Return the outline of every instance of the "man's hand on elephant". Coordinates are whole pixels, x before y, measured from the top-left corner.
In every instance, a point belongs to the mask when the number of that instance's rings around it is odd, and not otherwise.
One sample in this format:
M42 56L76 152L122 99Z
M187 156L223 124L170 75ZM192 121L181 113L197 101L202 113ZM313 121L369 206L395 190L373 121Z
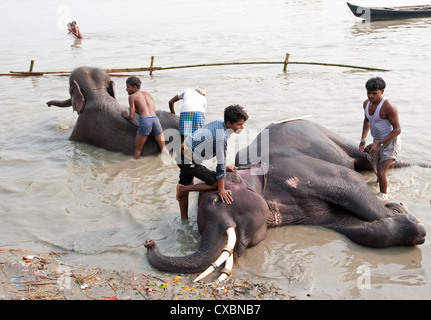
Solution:
M236 171L234 166L226 166L226 171L229 172L235 172Z
M380 146L379 143L374 143L370 144L366 147L364 148L363 152L365 152L369 154L373 154L374 153L378 150Z
M362 152L369 153L371 148L372 144L369 145L364 148L363 148Z
M232 194L230 190L223 189L218 191L220 197L223 203L231 204L233 201Z
M371 143L371 147L368 153L371 154L375 153L380 147L380 144L376 142L375 141L372 145Z

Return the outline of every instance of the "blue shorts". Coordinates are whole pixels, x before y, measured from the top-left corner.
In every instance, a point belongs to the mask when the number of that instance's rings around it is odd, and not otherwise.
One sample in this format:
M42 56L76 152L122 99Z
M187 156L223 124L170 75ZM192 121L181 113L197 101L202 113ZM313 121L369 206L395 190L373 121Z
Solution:
M157 116L151 116L149 117L141 117L139 120L139 126L137 132L137 134L142 135L157 135L163 132L163 129Z

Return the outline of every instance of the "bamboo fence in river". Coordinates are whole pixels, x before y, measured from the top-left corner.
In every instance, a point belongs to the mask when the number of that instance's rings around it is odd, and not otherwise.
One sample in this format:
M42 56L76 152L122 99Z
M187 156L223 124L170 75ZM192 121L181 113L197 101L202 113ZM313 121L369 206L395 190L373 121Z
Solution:
M154 66L154 56L151 56L151 62L149 67L105 69L106 72L112 76L130 76L130 73L143 72L149 72L150 76L155 71L202 67L226 66L239 65L253 65L276 64L283 64L283 72L286 72L288 64L318 65L319 66L328 66L359 69L373 71L381 71L385 72L389 70L371 67L367 67L351 65L315 62L301 62L289 61L290 54L287 53L285 59L282 61L264 61L242 62L235 62L213 63L199 64L178 66L162 67ZM61 76L69 76L72 71L57 71L35 72L33 71L34 65L34 60L31 60L29 71L10 71L10 73L0 73L0 76L19 76L17 77L36 76L50 75ZM123 73L129 73L127 74L121 74Z

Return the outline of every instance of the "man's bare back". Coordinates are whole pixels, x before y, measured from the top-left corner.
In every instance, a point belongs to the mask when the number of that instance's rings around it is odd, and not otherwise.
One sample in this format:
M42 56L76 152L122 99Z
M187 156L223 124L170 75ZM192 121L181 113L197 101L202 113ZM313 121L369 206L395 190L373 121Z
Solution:
M122 116L127 119L134 120L135 112L138 113L139 117L156 116L156 112L155 105L154 101L152 97L148 92L142 91L136 85L132 85L126 82L126 90L129 95L129 114L123 110Z
M135 112L138 113L139 117L154 116L156 116L156 111L154 101L152 97L148 92L142 91L136 91L136 92L130 95L129 98L129 105L134 105L135 107Z
M156 114L155 104L151 95L147 92L140 90L141 82L137 77L129 77L126 82L126 90L129 95L129 113L126 111L122 111L122 116L127 119L132 120L134 119L135 113L138 113L140 118L136 137L135 146L134 158L137 159L141 156L144 145L149 134L153 135L163 154L170 158L170 154L166 148L163 131L160 121Z

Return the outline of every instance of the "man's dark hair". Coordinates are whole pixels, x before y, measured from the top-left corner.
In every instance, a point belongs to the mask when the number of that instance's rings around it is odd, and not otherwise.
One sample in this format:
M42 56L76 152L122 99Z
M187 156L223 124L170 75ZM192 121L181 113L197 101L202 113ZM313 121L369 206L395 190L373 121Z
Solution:
M244 108L238 105L233 105L226 107L224 113L224 120L225 124L228 120L231 123L237 122L241 120L242 119L244 119L244 121L247 121L249 116L248 115L244 109Z
M141 82L139 78L132 76L134 77L129 77L126 81L126 83L131 85L132 86L136 86L139 90L141 86Z
M385 81L380 77L372 77L374 78L370 78L366 83L365 86L368 91L372 91L381 90L385 89L386 85Z

